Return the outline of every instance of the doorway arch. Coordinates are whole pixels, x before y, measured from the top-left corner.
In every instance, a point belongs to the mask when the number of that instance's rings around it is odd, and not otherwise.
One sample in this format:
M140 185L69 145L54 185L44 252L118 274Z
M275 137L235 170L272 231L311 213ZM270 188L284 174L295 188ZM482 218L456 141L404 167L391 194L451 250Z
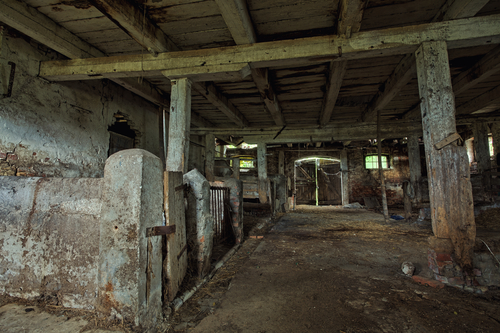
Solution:
M321 205L342 205L342 200L340 159L336 158L320 156L310 156L294 160L294 194L296 204Z

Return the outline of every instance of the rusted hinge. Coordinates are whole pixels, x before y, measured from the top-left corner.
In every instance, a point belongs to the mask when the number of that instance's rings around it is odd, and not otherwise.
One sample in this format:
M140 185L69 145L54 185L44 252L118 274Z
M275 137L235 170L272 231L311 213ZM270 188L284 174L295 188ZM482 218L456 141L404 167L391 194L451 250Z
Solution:
M172 226L159 226L148 228L146 230L146 236L148 237L155 236L166 235L175 233L176 229L176 226L174 225L170 225Z

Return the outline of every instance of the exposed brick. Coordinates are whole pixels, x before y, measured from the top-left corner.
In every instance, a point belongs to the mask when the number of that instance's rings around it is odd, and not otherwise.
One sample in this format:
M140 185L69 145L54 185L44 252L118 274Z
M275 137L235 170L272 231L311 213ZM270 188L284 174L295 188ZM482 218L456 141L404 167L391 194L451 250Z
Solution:
M446 261L452 262L453 260L450 254L444 253L436 253L436 260L439 261L445 262Z
M444 288L445 285L441 282L435 280L429 279L416 275L412 276L412 278L414 281L425 286L429 286L435 288L440 289Z
M7 155L6 153L2 152L0 152L0 159L6 159Z
M448 283L451 285L463 285L465 284L464 280L460 277L456 277L452 278L448 278Z

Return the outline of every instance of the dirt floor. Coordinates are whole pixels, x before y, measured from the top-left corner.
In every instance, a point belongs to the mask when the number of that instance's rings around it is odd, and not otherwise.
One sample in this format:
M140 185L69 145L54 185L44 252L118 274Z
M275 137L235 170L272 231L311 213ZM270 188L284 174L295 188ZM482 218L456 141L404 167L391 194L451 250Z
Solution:
M302 206L295 211L284 215L262 239L248 239L237 254L213 281L187 302L183 308L171 318L171 332L500 332L500 291L490 290L483 294L473 294L451 287L436 289L418 284L401 272L401 263L411 261L416 267L416 274L431 277L427 267L427 237L431 235L430 223L414 224L393 220L386 224L382 215L365 210Z
M156 332L340 332L500 332L500 290L494 287L482 294L473 294L451 287L436 289L418 284L401 272L401 263L411 261L416 267L416 274L431 277L431 273L427 268L427 237L432 235L430 220L412 224L393 220L386 224L381 214L361 209L344 209L337 207L298 206L297 210L272 219L258 216L245 216L244 223L246 239L238 251L217 273L211 281L204 286L175 313L169 315L168 321ZM28 301L4 297L0 301L0 332L139 332L129 323L123 323L113 318L102 318L94 312L64 309L49 300ZM499 216L478 216L478 234L484 232L483 226ZM492 249L498 254L498 246L489 232L483 236L496 247ZM395 209L391 214L402 214ZM217 256L223 256L222 247Z

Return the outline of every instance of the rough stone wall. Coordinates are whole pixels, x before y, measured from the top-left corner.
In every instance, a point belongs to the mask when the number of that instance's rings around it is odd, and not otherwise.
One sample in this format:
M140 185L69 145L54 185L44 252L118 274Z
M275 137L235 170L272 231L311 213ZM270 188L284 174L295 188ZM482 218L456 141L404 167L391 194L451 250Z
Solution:
M26 298L44 296L59 305L75 308L93 308L96 304L99 245L99 222L101 210L101 179L0 177L0 292L14 296Z
M138 134L136 138L136 148L142 148L159 156L159 129L157 117L157 107L108 80L91 80L83 82L56 82L52 83L37 77L40 61L60 59L58 54L7 28L1 47L0 64L0 85L2 93L6 91L10 72L9 60L17 65L11 98L0 98L0 175L71 177L102 177L105 163L108 156L109 140L108 126L116 120L113 116L117 112L125 117L132 128Z

